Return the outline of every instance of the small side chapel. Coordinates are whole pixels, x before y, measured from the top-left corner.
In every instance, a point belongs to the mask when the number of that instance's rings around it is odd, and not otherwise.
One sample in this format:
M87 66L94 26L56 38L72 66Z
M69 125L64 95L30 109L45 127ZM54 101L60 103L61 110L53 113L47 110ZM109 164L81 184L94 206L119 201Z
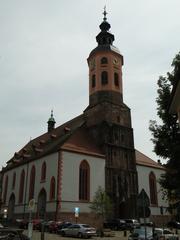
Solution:
M104 17L100 26L100 32L96 37L97 45L90 53L87 60L89 68L89 104L82 114L55 128L55 120L52 111L48 123L48 131L27 143L24 147L15 153L1 172L3 176L2 191L2 199L3 203L1 211L6 208L8 211L8 219L19 218L27 218L29 213L28 207L30 199L35 199L35 207L32 214L36 218L42 218L60 220L69 220L74 221L74 211L75 207L79 207L80 211L79 218L80 222L92 223L92 215L89 206L99 186L105 189L112 200L113 204L113 216L119 218L138 218L137 203L137 198L138 194L142 188L146 191L150 199L152 212L153 216L160 216L159 205L160 204L167 208L168 205L162 198L157 180L164 171L164 168L157 163L135 150L134 143L133 130L131 122L131 113L129 108L123 101L122 67L124 63L123 57L119 50L113 44L115 38L113 34L109 31L111 27L106 18L106 11L104 11ZM149 178L150 172L153 179ZM143 175L146 170L147 175Z

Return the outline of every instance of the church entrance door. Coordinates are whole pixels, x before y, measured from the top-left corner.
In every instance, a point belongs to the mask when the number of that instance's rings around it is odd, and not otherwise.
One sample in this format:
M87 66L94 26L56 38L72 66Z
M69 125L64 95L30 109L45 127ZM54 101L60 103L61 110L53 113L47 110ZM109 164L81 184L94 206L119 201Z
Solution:
M8 208L8 219L13 219L14 214L15 202L15 196L12 192L12 194L9 201Z
M43 189L42 189L39 194L38 199L37 210L37 214L40 219L45 219L46 209L46 195L47 195L45 190Z

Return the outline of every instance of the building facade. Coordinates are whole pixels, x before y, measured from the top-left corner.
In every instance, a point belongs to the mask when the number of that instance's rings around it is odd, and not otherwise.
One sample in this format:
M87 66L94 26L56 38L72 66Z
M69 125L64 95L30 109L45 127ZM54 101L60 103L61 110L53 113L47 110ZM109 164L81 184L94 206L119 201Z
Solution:
M2 169L3 181L2 197L3 205L2 209L8 209L8 218L12 220L15 216L21 218L27 218L29 211L29 201L35 198L35 207L33 210L33 217L39 218L69 220L74 220L74 210L77 206L80 210L80 221L92 223L93 221L92 215L89 207L99 186L105 189L113 203L113 217L124 218L138 218L137 203L138 192L143 187L152 200L152 205L156 199L156 206L151 206L153 215L159 215L159 204L165 204L160 201L159 188L156 186L160 173L165 170L157 164L152 165L147 163L154 162L150 159L144 165L139 163L135 154L133 131L130 110L123 100L122 73L123 57L119 50L113 45L114 36L109 30L111 25L107 22L105 10L103 21L100 25L100 32L96 37L98 46L90 52L88 59L89 73L89 104L82 114L58 127L55 128L55 120L52 112L48 122L48 131L42 135L30 141L8 161L6 166ZM150 175L152 179L150 188L149 182Z

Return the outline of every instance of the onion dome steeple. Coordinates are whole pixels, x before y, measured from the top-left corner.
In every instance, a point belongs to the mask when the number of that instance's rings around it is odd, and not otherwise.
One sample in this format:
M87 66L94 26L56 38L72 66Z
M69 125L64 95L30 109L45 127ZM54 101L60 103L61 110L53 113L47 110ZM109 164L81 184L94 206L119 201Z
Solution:
M55 127L55 123L56 123L54 118L53 115L53 110L51 110L51 115L47 123L48 123L48 132L52 131Z
M89 69L89 106L91 107L96 105L102 102L110 102L114 104L121 104L123 100L122 77L123 56L117 48L113 44L115 38L113 34L109 32L111 25L108 23L106 15L107 15L106 9L104 8L103 16L104 15L102 23L99 26L101 31L99 33L96 37L96 40L98 44L90 53L88 59L87 58Z
M101 30L101 31L96 37L96 39L98 43L98 45L112 45L112 44L114 40L114 35L109 32L109 30L111 26L107 21L106 14L107 16L106 7L104 7L104 11L103 14L104 16L103 21L99 26Z

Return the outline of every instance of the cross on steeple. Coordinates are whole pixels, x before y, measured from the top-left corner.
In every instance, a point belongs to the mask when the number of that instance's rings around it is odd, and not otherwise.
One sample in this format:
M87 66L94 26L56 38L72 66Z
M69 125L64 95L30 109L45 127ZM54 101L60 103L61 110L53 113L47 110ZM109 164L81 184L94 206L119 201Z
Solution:
M106 21L107 19L106 15L108 14L106 11L106 4L104 7L104 12L103 13L104 17L103 20Z

